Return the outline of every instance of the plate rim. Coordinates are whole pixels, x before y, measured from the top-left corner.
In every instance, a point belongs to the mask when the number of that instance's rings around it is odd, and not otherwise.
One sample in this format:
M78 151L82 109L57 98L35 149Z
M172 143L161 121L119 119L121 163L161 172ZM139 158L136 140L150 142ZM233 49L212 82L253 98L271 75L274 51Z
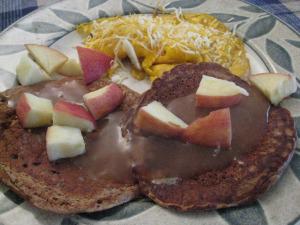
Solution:
M21 22L27 18L43 10L46 10L54 6L63 2L69 1L71 0L66 0L58 1L60 0L55 0L55 2L53 2L50 4L40 7L36 9L24 16L20 18L13 23L11 24L2 31L0 33L0 37L11 29L13 29L15 25ZM243 4L252 5L262 10L266 13L271 16L277 21L279 21L279 22L290 30L297 35L300 35L300 34L290 27L289 25L273 14L270 13L266 11L260 7L256 5L250 3L245 0L238 0L238 1L245 3ZM260 57L263 56L260 54L255 50L257 47L255 44L253 49L257 55L261 58L261 59L265 64L264 57ZM250 47L252 48L253 47L253 43L247 43L246 39L243 37L241 37L245 43L246 44ZM73 27L71 30L60 36L61 39L64 35L70 34L69 33L74 31ZM262 52L265 52L265 50L262 50ZM265 66L268 68L269 68L267 65ZM271 63L271 65L273 64L275 63Z
M0 32L0 36L1 36L9 30L13 28L15 25L16 24L20 23L23 20L42 10L49 8L57 4L59 4L66 1L71 1L69 0L53 0L55 1L51 3L46 5L41 6L29 13L24 16L23 16L12 23ZM237 0L244 3L258 8L262 10L269 15L270 15L287 27L294 33L300 37L300 32L298 32L292 27L287 23L277 16L267 11L261 7L249 2L246 0ZM73 30L69 31L67 32L72 32ZM191 0L187 0L185 1L189 1Z

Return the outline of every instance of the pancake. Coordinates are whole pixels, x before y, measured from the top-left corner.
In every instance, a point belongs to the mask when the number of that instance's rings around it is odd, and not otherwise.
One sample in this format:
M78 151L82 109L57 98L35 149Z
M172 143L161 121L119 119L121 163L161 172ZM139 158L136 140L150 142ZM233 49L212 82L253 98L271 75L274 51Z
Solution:
M282 108L270 105L266 98L253 86L233 75L226 69L217 64L211 63L202 63L200 64L186 64L178 66L153 83L152 88L142 96L140 101L132 109L127 116L123 131L132 141L132 149L135 160L134 172L142 193L161 206L174 208L184 211L196 209L216 209L234 206L249 202L254 200L276 182L289 162L294 152L296 137L294 122L289 112ZM133 125L133 120L139 109L155 100L161 102L171 111L188 123L190 123L198 117L207 115L211 110L196 109L193 95L198 87L203 74L226 80L232 81L244 88L250 93L250 97L244 97L239 105L230 108L233 133L232 145L230 150L207 148L181 142L177 140L151 136L146 137L139 133Z
M76 158L60 160L56 162L49 162L46 152L45 139L46 128L30 129L23 129L16 116L14 106L19 96L24 92L30 92L42 97L47 97L55 102L59 99L64 99L68 101L82 102L82 95L86 93L107 85L109 81L101 80L87 87L80 80L67 79L58 81L51 81L28 87L18 87L2 93L0 107L0 180L18 194L39 208L59 213L71 213L100 211L129 201L139 195L138 187L132 176L131 162L127 154L123 153L123 145L116 145L116 140L122 140L119 127L123 115L136 101L139 95L122 86L126 96L124 101L120 108L103 119L97 121L97 127L96 131L84 135L87 148L87 153Z
M126 87L120 86L126 94L123 104L115 111L103 119L97 120L97 130L84 135L88 153L78 157L51 162L47 158L45 142L46 128L30 129L23 129L16 116L14 107L20 95L25 92L30 92L39 96L48 98L55 102L60 99L82 103L82 95L106 85L111 81L100 80L87 87L80 80L68 79L57 81L51 81L28 87L18 87L2 93L0 99L0 180L21 196L39 208L59 213L72 213L100 211L121 204L137 197L141 192L162 206L175 208L180 210L205 209L215 209L233 206L252 201L276 182L292 156L296 138L294 123L288 111L279 107L271 106L264 96L254 87L234 76L226 69L214 63L202 63L197 65L193 64L186 64L178 66L153 83L152 88L141 97ZM168 109L189 123L200 116L206 116L211 110L195 110L193 93L195 93L203 74L232 81L246 89L250 93L250 97L245 97L238 106L231 107L233 134L232 148L228 150L206 148L181 142L177 140L142 135L135 132L132 122L139 108L155 100L164 103Z

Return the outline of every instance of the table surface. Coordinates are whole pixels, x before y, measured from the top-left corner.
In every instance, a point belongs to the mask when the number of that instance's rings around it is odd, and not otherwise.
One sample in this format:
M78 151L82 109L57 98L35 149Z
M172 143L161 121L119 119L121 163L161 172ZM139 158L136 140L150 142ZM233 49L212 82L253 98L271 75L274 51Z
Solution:
M245 1L258 6L270 13L274 15L279 19L288 25L300 34L300 0L243 0ZM0 0L0 31L4 30L8 26L20 18L42 6L44 6L58 1L60 0Z

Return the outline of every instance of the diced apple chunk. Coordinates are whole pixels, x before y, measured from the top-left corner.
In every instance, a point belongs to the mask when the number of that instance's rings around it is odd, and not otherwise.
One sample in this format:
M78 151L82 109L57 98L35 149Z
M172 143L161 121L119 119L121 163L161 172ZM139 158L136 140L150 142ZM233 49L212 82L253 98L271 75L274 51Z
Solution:
M54 161L59 159L66 158L74 157L85 153L85 143L83 137L79 128L76 128L64 126L57 126L55 125L48 128L46 136L46 140L47 154L50 161Z
M204 75L203 76L198 89L196 93L196 101L198 107L207 108L220 108L232 106L238 104L241 100L243 95L248 97L249 93L245 89L237 85L233 82L212 77Z
M251 75L249 78L251 82L252 83L270 100L272 104L277 105L285 98L292 94L292 93L296 92L297 88L296 79L292 76L287 74L273 73L260 73L262 74Z
M57 73L58 73L65 76L72 76L76 77L84 75L83 74L82 70L80 65L75 59L69 58L67 62L62 65L62 66L58 68Z
M101 118L111 112L122 103L124 96L124 94L122 90L115 84L113 83L111 84L93 92L88 93L83 96L84 102L87 107L93 116L96 120Z
M154 101L149 104L141 108L140 108L134 121L135 127L142 131L146 133L153 134L165 137L176 137L180 136L183 131L187 126L187 124L171 112L159 102Z
M53 124L56 125L69 126L78 128L82 130L82 131L89 132L95 129L95 121L93 117L83 106L76 104L68 102L62 101L62 100L57 102L54 106L53 115Z
M80 47L77 47L77 51L79 56L81 67L83 72L83 76L86 84L89 84L97 80L105 74L109 69L112 65L113 61L113 58L101 52L92 49Z
M38 97L32 94L28 93L24 93L19 99L17 103L16 110L16 112L20 122L24 128L31 128L47 126L52 124L53 105L52 104L51 100L49 100L45 98Z
M48 74L52 74L52 73L57 71L57 69L65 63L68 59L65 55L58 51L58 50L47 47L47 46L35 44L26 44L25 46L28 51L33 58Z
M20 60L19 64L17 65L16 72L18 80L21 85L30 85L44 81L51 80L51 77L37 64L27 55L23 55Z
M211 147L222 148L229 148L231 145L232 136L231 123L230 111L229 107L224 109L220 109L212 112L207 116L196 120L189 125L184 131L182 137L185 141L193 144Z

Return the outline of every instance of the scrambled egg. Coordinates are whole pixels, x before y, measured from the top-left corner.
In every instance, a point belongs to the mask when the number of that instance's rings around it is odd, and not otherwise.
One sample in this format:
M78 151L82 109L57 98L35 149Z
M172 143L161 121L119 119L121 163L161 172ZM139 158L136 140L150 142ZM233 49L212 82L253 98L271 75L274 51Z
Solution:
M189 62L195 63L204 62L213 62L218 63L229 69L232 73L238 76L244 76L249 70L249 64L242 40L229 31L225 25L212 16L205 14L177 14L143 15L135 15L106 18L101 18L86 24L82 24L77 27L78 32L88 36L83 40L86 47L95 49L114 57L120 62L120 60L128 57L132 59L128 52L128 47L124 46L124 40L130 43L135 55L138 59L132 72L133 76L138 79L144 79L146 74L153 80L161 76L164 72L169 70L179 64Z

